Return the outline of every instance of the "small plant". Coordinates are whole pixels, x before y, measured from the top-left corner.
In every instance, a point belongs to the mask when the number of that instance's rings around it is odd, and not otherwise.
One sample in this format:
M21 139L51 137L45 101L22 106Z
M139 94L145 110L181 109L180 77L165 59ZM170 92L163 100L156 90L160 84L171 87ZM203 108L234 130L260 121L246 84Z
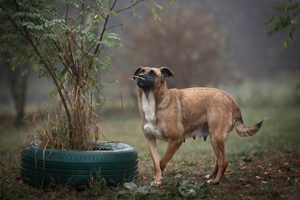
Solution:
M101 178L100 170L96 172L98 177L94 178L91 173L91 177L88 183L88 186L85 186L85 192L88 196L92 196L101 195L102 193L103 188L107 187L106 186L105 183L105 179Z
M186 180L185 179L181 185L180 184L179 190L180 194L185 197L196 197L201 198L205 196L205 190L204 185L205 187L205 182L201 184L196 183L194 184L193 184Z
M152 186L148 186L138 187L135 183L131 182L127 182L129 183L124 183L124 187L128 189L129 190L122 190L117 193L117 197L122 196L127 196L129 195L134 199L140 198L147 195L153 194L164 195L164 193L159 190L155 188L150 187Z

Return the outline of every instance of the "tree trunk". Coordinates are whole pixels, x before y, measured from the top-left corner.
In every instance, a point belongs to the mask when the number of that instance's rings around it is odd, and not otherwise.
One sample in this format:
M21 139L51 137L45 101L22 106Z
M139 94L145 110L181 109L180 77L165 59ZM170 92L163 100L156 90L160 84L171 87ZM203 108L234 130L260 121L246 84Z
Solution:
M14 70L16 71L12 71L10 66L7 66L7 75L8 82L12 96L14 101L16 112L15 124L16 126L20 126L23 118L24 118L24 111L26 100L27 83L28 75L26 74L22 76L21 74L27 66L19 66Z

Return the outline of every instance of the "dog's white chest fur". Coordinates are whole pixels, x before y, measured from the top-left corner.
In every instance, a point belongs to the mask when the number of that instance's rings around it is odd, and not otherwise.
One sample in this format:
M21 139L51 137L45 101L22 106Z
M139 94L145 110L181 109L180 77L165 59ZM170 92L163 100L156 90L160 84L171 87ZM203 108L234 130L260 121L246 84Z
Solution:
M155 112L155 100L153 92L150 92L147 97L144 91L142 94L142 108L145 115L145 118L148 123L154 123L156 121Z
M146 123L143 127L145 136L148 137L156 137L156 138L161 140L166 141L166 140L163 136L159 127L157 126L155 112L156 105L155 98L153 92L149 92L148 97L147 96L144 91L142 94L142 110L143 110L146 122Z

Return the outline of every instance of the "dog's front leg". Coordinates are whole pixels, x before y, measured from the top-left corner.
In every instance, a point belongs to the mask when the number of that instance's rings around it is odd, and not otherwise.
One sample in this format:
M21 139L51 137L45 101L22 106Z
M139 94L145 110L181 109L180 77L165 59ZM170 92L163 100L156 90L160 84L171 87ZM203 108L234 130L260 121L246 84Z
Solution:
M148 143L148 147L153 161L155 171L155 175L154 182L151 183L151 186L156 186L161 184L162 172L160 167L159 158L159 152L157 143L156 138L150 138L152 139L147 138Z
M177 139L179 140L173 140L169 141L167 149L162 158L160 162L160 166L161 172L163 172L166 166L166 165L168 162L173 156L179 148L181 145L183 141L184 140Z

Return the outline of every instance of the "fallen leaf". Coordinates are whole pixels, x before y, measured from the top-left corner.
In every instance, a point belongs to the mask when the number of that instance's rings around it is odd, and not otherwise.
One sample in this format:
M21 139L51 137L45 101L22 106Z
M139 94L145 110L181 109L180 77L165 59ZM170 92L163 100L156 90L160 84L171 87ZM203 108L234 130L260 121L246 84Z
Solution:
M297 160L296 163L300 163L300 160Z
M241 168L242 170L247 168L247 166L245 166Z
M252 187L253 186L249 184L245 185L248 187Z
M258 179L263 179L261 177L257 176L255 177Z
M265 175L269 175L273 174L269 171L270 172L264 172Z
M265 184L269 182L263 181L261 182Z
M283 174L285 172L280 172L278 173Z

